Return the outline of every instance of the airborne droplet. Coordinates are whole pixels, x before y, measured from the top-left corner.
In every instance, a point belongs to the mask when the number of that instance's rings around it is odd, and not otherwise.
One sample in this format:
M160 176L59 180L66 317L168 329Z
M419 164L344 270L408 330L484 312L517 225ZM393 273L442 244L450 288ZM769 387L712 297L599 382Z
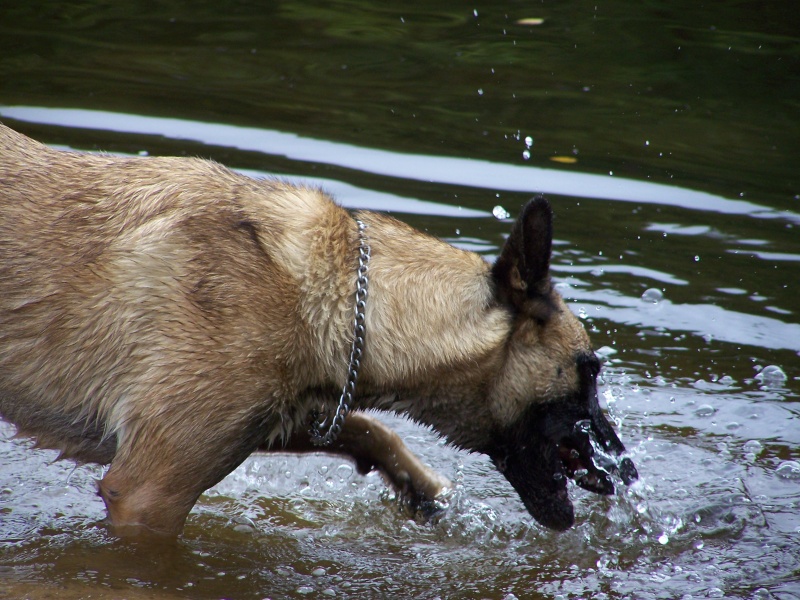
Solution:
M493 208L492 213L494 217L501 220L503 219L507 219L510 217L510 213L506 209L499 205L498 205Z

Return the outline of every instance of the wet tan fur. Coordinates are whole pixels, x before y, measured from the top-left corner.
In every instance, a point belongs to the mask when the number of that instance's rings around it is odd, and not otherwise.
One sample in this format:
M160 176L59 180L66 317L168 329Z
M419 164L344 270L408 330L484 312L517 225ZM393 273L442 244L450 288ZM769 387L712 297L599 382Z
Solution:
M303 437L311 408L334 405L347 371L359 236L352 216L319 190L241 176L209 161L184 158L126 158L55 151L0 125L0 414L44 446L58 449L67 457L112 465L99 486L114 525L177 532L196 499L256 449L312 450ZM385 215L360 211L372 249L367 350L359 383L360 408L391 409L430 425L460 446L475 447L493 426L512 422L534 397L540 402L576 387L575 352L590 345L582 327L562 304L546 329L517 315L495 300L488 264L480 256L455 248ZM382 469L398 488L412 472L413 486L426 498L448 484L411 456L392 432L363 414L350 423L338 451ZM355 439L372 435L381 438L377 446ZM401 459L383 456L389 443Z

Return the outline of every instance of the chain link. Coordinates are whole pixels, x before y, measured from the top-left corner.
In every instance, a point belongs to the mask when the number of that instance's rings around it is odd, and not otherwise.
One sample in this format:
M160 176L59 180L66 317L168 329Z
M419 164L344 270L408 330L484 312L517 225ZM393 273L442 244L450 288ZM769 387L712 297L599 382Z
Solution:
M359 260L357 272L353 327L353 334L347 379L342 391L337 408L325 433L321 433L328 423L328 418L314 411L312 415L312 420L310 433L312 444L319 446L329 446L337 439L352 405L363 354L366 334L366 322L365 315L368 290L368 269L371 253L365 232L366 226L361 220L356 220L359 231Z

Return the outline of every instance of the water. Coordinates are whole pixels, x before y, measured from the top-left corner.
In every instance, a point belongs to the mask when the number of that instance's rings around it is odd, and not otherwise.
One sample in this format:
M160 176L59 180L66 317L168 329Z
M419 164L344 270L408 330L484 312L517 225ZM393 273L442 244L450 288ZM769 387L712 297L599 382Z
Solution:
M491 2L468 7L439 1L416 6L296 2L256 9L244 3L160 3L143 11L90 2L75 7L52 1L0 9L0 120L52 145L132 154L208 156L254 176L277 174L323 186L347 206L385 210L460 247L494 258L520 205L534 192L548 193L556 212L553 270L559 290L590 332L603 363L600 396L640 472L640 481L603 498L573 487L578 525L563 535L544 530L529 518L511 488L484 457L461 454L403 419L386 418L425 460L457 484L447 508L430 522L402 510L377 476L360 477L347 463L323 457L254 456L200 500L178 545L119 542L97 523L104 514L93 484L103 469L53 461L56 455L12 438L14 428L0 424L0 597L132 598L398 597L431 598L800 598L800 304L800 170L798 17L789 3L727 6L577 2L523 7Z

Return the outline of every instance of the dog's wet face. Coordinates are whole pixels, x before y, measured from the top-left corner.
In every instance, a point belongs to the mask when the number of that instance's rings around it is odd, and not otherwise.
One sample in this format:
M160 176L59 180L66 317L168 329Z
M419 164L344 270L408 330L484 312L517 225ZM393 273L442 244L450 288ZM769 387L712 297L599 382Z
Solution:
M516 490L530 514L543 525L558 530L565 530L574 524L574 513L567 489L567 479L571 477L580 487L599 494L612 495L615 490L611 475L616 472L626 485L637 478L637 471L629 458L619 458L625 448L604 416L598 402L596 384L599 362L592 353L576 356L579 388L574 395L531 405L516 421L495 434L492 444L485 451Z

